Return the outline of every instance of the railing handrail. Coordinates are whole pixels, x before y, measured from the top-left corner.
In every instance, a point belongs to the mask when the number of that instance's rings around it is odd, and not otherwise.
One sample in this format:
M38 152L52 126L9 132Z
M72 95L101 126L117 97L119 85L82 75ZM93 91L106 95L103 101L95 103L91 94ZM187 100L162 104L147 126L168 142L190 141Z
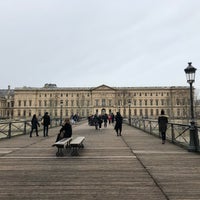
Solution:
M191 125L189 124L184 124L172 122L168 122L168 127L166 133L167 138L166 139L171 142L184 148L188 148L190 141L190 132L189 132ZM131 122L130 125L134 127L144 131L155 136L160 137L161 137L161 134L159 133L158 120L153 119L137 118L131 118ZM199 134L200 130L200 126L195 125L195 127L197 130L197 134ZM155 125L153 126L152 124L154 123Z
M31 127L31 120L22 120L16 121L11 120L3 122L1 120L0 125L0 139L5 138L11 138L13 136L25 134L30 133ZM52 128L60 126L60 118L53 118L51 119L50 128ZM42 130L42 126L40 126L39 128L38 126L38 130ZM39 122L40 124L40 121Z

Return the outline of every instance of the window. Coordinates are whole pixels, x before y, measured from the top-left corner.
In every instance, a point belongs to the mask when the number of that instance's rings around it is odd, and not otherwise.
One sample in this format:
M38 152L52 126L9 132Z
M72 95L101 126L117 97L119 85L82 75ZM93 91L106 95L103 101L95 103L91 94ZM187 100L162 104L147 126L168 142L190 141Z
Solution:
M83 108L84 104L84 100L81 100L81 105Z
M140 116L143 116L143 112L141 108L140 111Z
M160 110L156 109L156 115L159 115L159 111Z
M41 110L38 110L39 116L41 116Z
M29 110L29 118L31 115L31 110Z
M145 117L149 116L148 115L148 109L145 109Z
M177 116L180 117L180 109L178 109L177 112Z
M49 104L51 108L53 105L53 100L49 100Z
M102 99L102 106L106 106L106 100L104 99Z
M160 101L156 100L156 106L158 106L158 102Z

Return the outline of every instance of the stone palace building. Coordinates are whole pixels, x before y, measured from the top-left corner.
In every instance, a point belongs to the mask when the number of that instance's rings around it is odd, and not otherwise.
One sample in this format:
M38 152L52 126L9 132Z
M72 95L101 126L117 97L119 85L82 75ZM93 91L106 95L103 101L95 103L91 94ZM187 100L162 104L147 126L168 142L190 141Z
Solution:
M77 114L81 117L87 117L93 114L114 113L115 115L118 110L122 115L124 117L134 117L157 118L160 113L161 109L164 109L167 115L172 119L184 119L189 118L190 104L190 95L189 87L133 87L111 87L103 84L97 87L58 87L54 84L45 84L44 87L39 88L31 87L22 87L11 90L9 86L7 90L0 90L0 118L21 119L30 119L34 113L40 118L45 112L49 113L51 117L69 117L74 114Z

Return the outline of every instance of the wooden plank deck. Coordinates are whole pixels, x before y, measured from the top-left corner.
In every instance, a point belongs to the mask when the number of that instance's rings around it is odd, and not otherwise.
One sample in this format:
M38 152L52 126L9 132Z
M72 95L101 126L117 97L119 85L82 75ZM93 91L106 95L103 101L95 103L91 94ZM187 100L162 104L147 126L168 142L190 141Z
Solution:
M6 200L25 199L46 199L95 200L128 200L132 199L137 200L153 200L178 199L183 200L196 199L200 200L200 155L189 152L181 148L169 143L162 145L161 140L131 127L127 125L123 125L123 130L122 137L117 137L115 133L112 125L99 131L85 123L73 126L73 136L85 136L84 144L85 148L80 150L80 156L76 157L72 157L69 152L65 152L65 157L56 157L57 148L51 146L55 141L58 129L51 129L49 133L49 137L42 137L42 133L37 137L30 138L29 135L15 137L10 139L0 140L0 199Z

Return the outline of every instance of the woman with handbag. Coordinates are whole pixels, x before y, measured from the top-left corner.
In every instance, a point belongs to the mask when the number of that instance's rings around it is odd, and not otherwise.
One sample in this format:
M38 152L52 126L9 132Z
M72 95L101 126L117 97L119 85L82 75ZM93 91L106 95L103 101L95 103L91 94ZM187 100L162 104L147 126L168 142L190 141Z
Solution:
M70 122L70 119L68 118L66 118L63 125L62 124L62 128L60 130L58 135L57 136L56 142L64 138L68 138L72 136L72 126Z

